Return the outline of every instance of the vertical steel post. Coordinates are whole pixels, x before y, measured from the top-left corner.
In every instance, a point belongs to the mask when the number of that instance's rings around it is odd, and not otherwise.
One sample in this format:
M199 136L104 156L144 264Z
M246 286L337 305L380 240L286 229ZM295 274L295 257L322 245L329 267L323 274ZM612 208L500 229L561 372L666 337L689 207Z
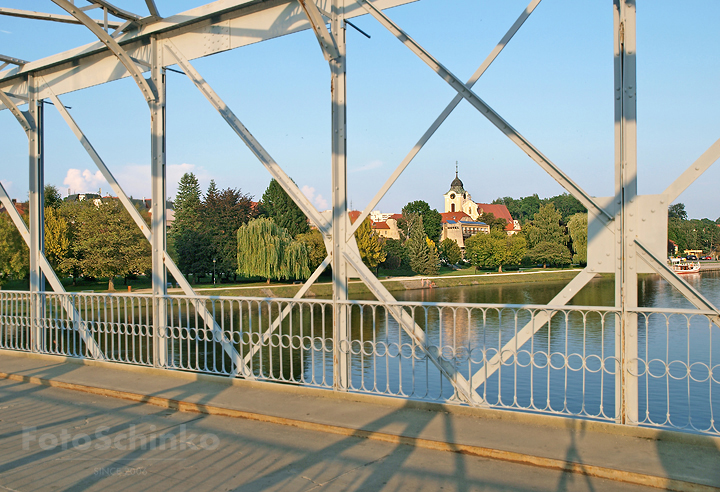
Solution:
M616 235L616 305L621 307L620 321L616 334L616 357L620 362L620 369L616 377L616 415L620 424L638 424L638 390L637 371L638 337L637 314L629 313L628 309L637 307L637 257L634 241L637 237L637 179L636 82L636 19L635 0L614 0L615 54L615 151Z
M166 311L167 279L164 257L166 246L166 106L166 75L162 59L162 45L157 42L157 38L153 37L151 41L152 59L151 76L155 91L155 99L150 103L151 119L151 169L152 203L151 207L152 255L153 328L154 348L154 363L156 367L166 367L167 359L167 340L165 329L167 321Z
M348 266L343 253L347 245L346 234L349 223L347 201L347 186L346 167L347 161L346 134L346 68L345 15L344 0L333 0L332 7L331 32L337 42L339 57L329 61L331 70L332 116L332 197L333 205L332 226L333 248L332 252L334 353L333 359L334 385L335 390L347 391L349 384L349 340L348 305L341 302L348 300Z
M44 289L44 279L40 265L40 255L44 255L44 182L43 127L43 105L42 100L38 99L38 84L36 78L32 75L28 75L28 119L31 127L27 134L29 143L29 208L30 236L29 261L30 265L29 286L32 300L31 305L31 346L33 351L42 351L42 343L40 319L43 315L44 302L41 293Z

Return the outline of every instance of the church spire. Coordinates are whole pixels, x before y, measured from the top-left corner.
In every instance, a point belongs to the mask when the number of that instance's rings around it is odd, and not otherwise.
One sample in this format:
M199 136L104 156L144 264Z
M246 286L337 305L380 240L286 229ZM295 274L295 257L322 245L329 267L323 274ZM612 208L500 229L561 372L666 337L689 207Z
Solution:
M464 193L463 182L459 179L458 174L458 161L456 161L456 176L454 180L452 181L451 186L451 190L454 190L455 192Z

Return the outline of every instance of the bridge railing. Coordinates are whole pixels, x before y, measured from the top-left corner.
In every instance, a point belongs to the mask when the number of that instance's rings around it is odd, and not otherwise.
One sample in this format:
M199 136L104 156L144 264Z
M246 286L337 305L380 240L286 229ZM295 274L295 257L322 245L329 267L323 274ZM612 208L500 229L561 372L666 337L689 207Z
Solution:
M331 300L184 296L154 297L140 294L61 294L0 291L0 348L93 359L81 333L90 333L103 355L94 358L125 364L157 366L156 347L167 351L162 368L420 400L617 422L616 381L622 371L637 384L639 405L637 424L720 435L714 416L720 409L720 328L712 322L714 313L694 310L640 308L635 311L638 327L638 358L623 362L615 350L620 314L616 308L604 307L396 302L391 307L376 301L346 301L350 338L338 343L333 326L334 305ZM424 334L424 341L412 336L396 318L399 307ZM153 302L163 303L166 317L159 335L153 335ZM346 378L339 377L340 370L347 370ZM68 315L68 305L76 309Z

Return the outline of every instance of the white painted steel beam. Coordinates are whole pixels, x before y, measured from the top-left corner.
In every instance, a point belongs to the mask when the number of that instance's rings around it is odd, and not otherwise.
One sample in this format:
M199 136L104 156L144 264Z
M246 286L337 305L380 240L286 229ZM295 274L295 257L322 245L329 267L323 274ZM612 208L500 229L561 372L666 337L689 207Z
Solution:
M261 336L257 344L253 344L248 352L244 356L243 360L246 367L250 364L253 357L257 352L263 348L263 342L267 340L280 326L282 322L292 310L293 304L288 304L271 325ZM331 263L331 257L329 254L292 298L295 299L301 299L323 272ZM252 344L252 337L250 337L251 342Z
M28 62L24 60L16 58L3 55L0 55L0 62L17 65L20 66L27 64Z
M406 156L363 211L348 232L348 238L353 235L364 219L372 212L402 173L439 128L464 98L458 93ZM466 85L471 88L478 81L493 62L536 8L541 0L532 0L527 7L518 18L468 81Z
M720 158L720 139L719 139L705 152L674 181L664 192L669 198L669 203L673 202L698 178Z
M422 60L445 81L512 141L572 195L577 199L589 210L594 210L607 226L613 218L595 202L592 197L573 181L560 169L537 149L515 129L480 98L465 84L461 81L383 13L367 0L359 0L367 11L374 17L390 32Z
M392 295L367 267L355 252L348 248L344 254L347 261L357 272L360 278L379 301L383 302L387 311L420 349L425 353L432 364L436 366L442 375L452 384L460 398L472 406L478 406L484 403L482 399L475 391L468 380L458 372L454 365L443 358L438 347L428 345L425 332L401 306L396 305L396 300Z
M152 62L151 67L152 82L155 89L155 98L150 102L151 136L151 225L152 235L151 239L153 314L154 348L155 355L154 362L156 367L166 367L168 354L168 339L166 334L167 318L166 300L167 292L167 274L163 259L166 252L166 227L167 223L166 190L166 74L162 64L163 50L156 38L152 36L151 41Z
M102 159L57 96L51 92L50 98L56 108L70 129L82 145L113 190L118 198L147 239L151 240L151 233L146 223L129 199Z
M31 132L34 127L34 121L32 121L31 116L21 111L17 106L4 92L0 91L0 100L12 113L23 128L23 130L27 133Z
M43 101L37 97L38 85L37 78L31 75L28 79L28 116L34 123L26 134L28 139L29 175L29 229L30 233L29 254L29 290L34 299L31 305L32 321L32 343L33 351L41 351L42 331L38 319L44 318L45 308L44 298L41 294L45 289L44 277L40 264L40 257L44 255L44 144Z
M329 234L329 226L326 220L279 165L275 161L210 86L171 42L167 41L164 48L173 56L185 73L228 124L236 133L256 157L260 161L311 221L324 234Z
M635 0L614 0L615 126L615 194L620 213L614 223L616 243L616 266L615 277L616 293L615 306L621 308L620 323L616 323L616 357L622 368L616 375L616 413L620 423L634 425L638 423L638 382L637 375L638 337L637 315L633 311L638 306L637 287L637 254L634 240L638 235L637 164L636 45L636 29Z
M117 37L117 42L130 56L150 62L150 36L155 35L164 40L171 39L187 59L191 60L305 30L311 28L308 19L296 0L220 0L147 24L143 21L137 21L137 29L127 31ZM63 94L127 77L129 73L111 51L101 42L95 42L64 52L0 72L0 90L7 93L22 94L26 92L25 78L28 73L40 73L59 97ZM346 19L365 14L365 10L355 2L346 5ZM378 0L375 5L379 8L387 8L413 2L417 0ZM323 0L323 6L329 5L329 0ZM42 92L40 97L48 97Z
M348 249L348 240L346 240L346 231L350 226L348 212L347 167L347 129L346 120L347 108L346 71L346 39L344 2L340 0L333 0L331 7L331 30L338 49L338 56L330 60L331 78L330 84L331 100L331 145L332 229L333 289L332 293L333 305L333 344L335 348L333 352L333 388L340 391L348 391L350 384L350 362L349 349L351 337L350 333L349 310L346 302L349 297L349 268L344 254Z
M50 97L63 118L76 136L111 187L127 211L148 241L152 247L153 239L151 231L120 185L87 138L56 95L51 92ZM235 365L235 374L240 370L246 378L250 371L243 363L242 359L233 345L226 341L221 328L217 323L212 315L202 303L195 302L193 305L205 323L212 328L215 338L220 341L226 354L230 357ZM174 263L167 251L163 251L162 258L165 266L181 288L186 296L196 296L195 291Z
M325 21L313 0L297 0L307 16L311 26L317 38L326 61L334 60L338 58L339 54L337 45L334 36L326 29Z
M1 7L0 10L0 15L10 16L37 20L41 20L72 24L81 25L84 24L74 17L69 15L65 15L39 12ZM116 21L110 21L106 24L110 27L116 28L122 24ZM89 19L93 22L99 25L105 25L105 21L97 19Z
M142 17L138 15L122 9L104 0L92 0L92 4L93 3L100 6L116 17L126 20L133 21L139 21Z
M713 323L720 327L720 310L690 285L684 281L664 262L651 253L639 240L634 240L637 247L638 256L681 293L690 302L696 307L701 310L705 310L714 311L718 315L709 317Z
M87 350L93 359L101 360L105 360L104 355L91 334L87 328L87 324L82 321L80 314L75 307L72 301L66 296L61 296L61 305L72 319L77 330L84 342ZM30 234L26 224L16 209L9 196L0 182L0 201L5 207L11 219L22 237L28 248L32 248ZM38 261L39 265L51 286L54 292L62 294L66 293L65 289L44 254L38 256Z
M83 12L72 4L67 0L51 0L57 5L65 10L87 27L120 61L133 78L143 94L147 102L150 103L154 100L156 96L139 69L122 47L107 33Z
M493 374L499 370L502 364L511 358L516 356L521 347L530 340L541 329L550 322L555 313L544 310L534 314L533 319L529 322L485 364L473 374L471 381L471 387L476 389L490 378ZM586 285L597 275L586 267L547 304L551 306L564 306Z
M161 16L156 5L155 0L145 0L149 11L150 15L151 16L157 19L161 19Z

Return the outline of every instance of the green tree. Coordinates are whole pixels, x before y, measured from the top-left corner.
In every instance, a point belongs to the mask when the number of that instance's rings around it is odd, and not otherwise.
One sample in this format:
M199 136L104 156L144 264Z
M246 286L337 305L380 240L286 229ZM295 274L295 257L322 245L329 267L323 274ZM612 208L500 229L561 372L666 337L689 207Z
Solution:
M29 272L29 251L25 243L15 225L7 213L2 213L0 216L0 286L9 280L23 278L27 276Z
M425 234L421 216L417 214L409 214L406 219L408 224L409 233L409 237L406 243L410 264L410 268L415 272L424 275L433 275L437 273L439 265L439 257L433 243Z
M493 201L494 204L505 204L513 218L520 221L521 225L524 225L525 223L533 218L534 214L538 212L542 203L537 194L527 197L523 197L519 199L514 199L510 197L499 198Z
M198 180L193 173L185 173L181 178L174 204L175 218L170 234L170 241L177 256L178 268L186 275L193 274L196 279L198 275L204 275L212 270L212 261L214 252L212 246L209 242L209 236L206 232L202 218L202 196ZM211 188L215 186L213 182Z
M355 235L358 247L363 263L371 269L375 269L385 260L387 255L383 249L382 245L382 241L372 230L372 224L369 218L366 218L356 230Z
M64 220L67 226L66 234L68 238L69 246L67 254L60 267L61 271L68 273L72 276L74 286L77 280L82 274L80 263L82 251L78 247L79 228L81 224L79 217L80 210L87 204L85 202L75 201L64 201L62 205L58 210L59 214Z
M685 205L682 203L677 203L671 205L668 210L668 218L671 219L675 218L683 221L688 219L687 213L685 209Z
M261 200L261 207L262 215L273 220L278 226L287 230L293 238L300 234L307 233L310 229L307 218L304 213L275 179L272 179Z
M49 262L55 271L61 273L65 273L69 271L68 259L70 254L69 228L66 220L56 208L51 206L45 208L45 224L44 228L45 234L45 254Z
M568 228L572 242L572 249L574 254L572 260L575 263L586 265L587 261L588 226L588 217L587 213L578 213L571 216L568 221Z
M201 230L211 247L204 254L209 255L209 260L216 259L215 268L219 274L236 275L237 269L237 230L244 224L257 215L257 211L253 206L251 196L242 194L241 190L229 188L219 191L213 179L212 180L199 210Z
M587 209L573 196L567 193L562 193L562 194L543 200L544 204L552 203L561 216L561 221L566 223L569 219L572 216L579 213L586 213Z
M181 178L174 204L175 216L171 234L177 237L186 231L195 231L199 229L200 224L201 193L198 181L193 173L185 173Z
M271 279L307 279L311 273L308 267L308 253L304 242L293 240L288 231L267 218L257 218L239 227L237 234L238 240L238 273L246 277L259 277L266 278L269 284Z
M83 274L95 277L109 277L108 291L114 290L114 277L119 276L125 277L151 270L151 254L150 245L119 200L112 199L103 202L98 206L88 201L81 202L77 215L78 224L74 241L79 260L79 266Z
M418 201L409 202L402 210L402 214L406 216L410 214L417 214L422 217L423 227L426 235L433 241L439 241L442 230L442 217L436 209L431 209L428 203L419 199Z
M478 221L487 224L492 230L497 229L505 230L507 223L506 219L500 218L496 218L493 213L483 213L478 216Z
M472 236L465 241L465 257L476 267L487 268L492 269L497 268L501 273L503 266L516 265L520 264L526 252L526 240L521 234L507 235L503 230L495 229L489 234L478 233Z
M383 250L386 254L386 258L382 265L382 267L388 270L396 270L400 268L409 268L409 258L407 250L403 244L403 242L399 240L391 238L386 238L383 244Z
M46 185L44 188L44 206L46 209L49 208L57 209L63 204L63 200L59 191L56 186L52 185Z
M318 230L314 229L306 233L300 234L296 237L296 240L304 243L308 253L308 265L310 270L313 271L317 269L327 256L326 248L322 234Z
M445 239L441 241L439 250L441 259L451 265L457 264L462 258L462 251L457 242L449 238L445 238Z
M569 239L566 233L565 227L560 224L561 218L561 214L557 211L552 203L541 206L539 211L533 216L533 220L531 226L526 227L524 232L527 239L528 244L531 249L541 242L545 241L554 242L559 244L566 245Z
M195 282L198 282L200 278L213 271L214 250L210 238L204 231L184 230L175 236L175 247L178 258L178 267L185 275L192 275Z
M542 241L528 251L528 257L535 263L542 263L544 269L549 265L558 266L562 267L570 265L572 260L571 258L570 251L564 246L556 242L548 241Z

